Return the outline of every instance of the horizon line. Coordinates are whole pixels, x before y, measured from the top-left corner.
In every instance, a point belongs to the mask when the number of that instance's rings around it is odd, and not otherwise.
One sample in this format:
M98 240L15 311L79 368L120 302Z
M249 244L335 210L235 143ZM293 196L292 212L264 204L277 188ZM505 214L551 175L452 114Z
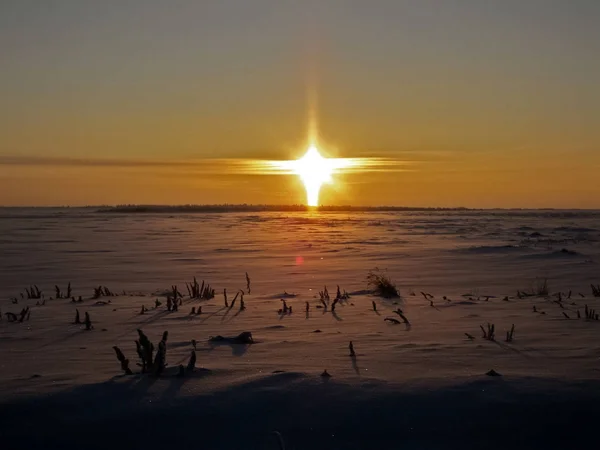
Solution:
M95 209L99 212L173 212L181 211L190 212L209 212L213 211L224 212L306 212L310 211L333 212L361 212L378 211L383 212L406 211L600 211L600 208L568 208L546 207L472 207L458 206L454 207L432 206L417 206L383 205L372 206L362 205L322 205L313 207L302 204L267 204L229 203L185 204L147 204L143 203L137 204L130 204L67 205L0 205L0 209Z

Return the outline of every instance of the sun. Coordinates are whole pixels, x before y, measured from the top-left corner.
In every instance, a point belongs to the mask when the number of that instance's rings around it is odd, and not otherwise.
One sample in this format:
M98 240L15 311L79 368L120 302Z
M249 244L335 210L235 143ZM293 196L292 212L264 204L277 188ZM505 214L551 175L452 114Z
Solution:
M310 145L303 157L297 160L288 162L288 168L300 177L305 187L307 198L307 205L313 207L319 206L319 197L321 188L324 184L333 182L332 175L339 169L345 168L353 165L352 160L341 158L329 158L323 157L315 145Z
M322 184L331 182L331 176L335 168L333 161L323 157L319 152L315 145L309 147L305 155L301 158L291 163L291 167L296 174L300 177L304 184L306 190L308 206L314 207L319 205L319 196Z
M328 183L334 183L333 175L342 171L342 169L352 170L361 166L360 160L356 158L331 158L323 156L316 145L311 144L304 155L300 158L295 160L273 161L267 161L266 166L269 170L265 173L284 173L298 176L303 182L306 192L306 204L311 207L316 207L320 205L319 197L322 186Z

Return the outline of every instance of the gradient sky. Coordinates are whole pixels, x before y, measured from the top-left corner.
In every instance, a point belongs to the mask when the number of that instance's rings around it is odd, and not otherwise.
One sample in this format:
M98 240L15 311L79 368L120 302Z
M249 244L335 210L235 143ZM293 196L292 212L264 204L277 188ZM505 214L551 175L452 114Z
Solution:
M348 157L382 157L398 161L405 169L340 175L321 195L325 204L434 206L600 208L600 1L594 0L219 0L1 0L0 11L0 205L65 205L142 203L303 203L303 187L295 177L239 173L235 160L296 158L305 150L310 93L315 94L321 146L329 155Z

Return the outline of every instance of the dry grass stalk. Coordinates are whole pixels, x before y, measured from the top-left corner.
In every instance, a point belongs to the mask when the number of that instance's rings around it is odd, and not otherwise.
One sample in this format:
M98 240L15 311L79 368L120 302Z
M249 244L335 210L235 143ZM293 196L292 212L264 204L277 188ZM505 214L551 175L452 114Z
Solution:
M157 352L154 361L153 365L154 375L158 377L162 374L163 371L166 366L166 344L168 336L168 331L165 331L159 344Z
M186 288L187 288L190 299L200 299L209 300L215 297L215 290L208 284L203 280L201 284L199 284L195 276L191 283L186 283ZM224 290L224 295L225 299L227 298L226 294L226 290ZM177 298L175 294L173 298ZM178 295L182 298L181 294Z
M344 300L344 301L349 299L350 297L346 290L342 290L339 285L337 285L336 300L340 301Z
M41 299L43 296L42 292L38 287L37 285L32 285L34 286L30 286L30 288L25 288L25 291L27 295L27 299ZM23 297L22 293L20 297Z
M68 284L66 293L62 292L58 285L55 285L55 290L57 300L58 299L63 299L63 298L67 299L72 297L72 289L70 281Z
M325 302L329 303L330 299L329 293L327 288L325 285L323 291L319 291L319 295L321 300L326 307L326 303Z
M135 341L138 355L141 361L142 373L144 373L152 369L153 362L153 358L154 346L143 332L141 329L137 329L139 339Z
M488 323L487 326L487 332L481 324L480 327L483 333L483 338L487 340L494 341L495 339L495 325L493 324Z
M203 283L204 287L202 290L201 295L201 299L208 300L212 300L215 296L215 289L214 289L208 284L204 285L204 280Z
M183 298L183 295L178 291L178 287L176 285L172 285L171 288L171 295L174 301L177 302L181 298Z
M197 361L196 353L195 349L191 351L190 359L188 363L186 368L187 372L193 372L195 369L196 359Z
M28 316L30 312L30 307L25 307L27 308L24 308L17 314L10 312L8 312L5 314L7 318L8 322L15 322L22 323L27 319L28 321Z
M507 331L506 343L507 342L512 342L514 337L515 325L513 324L510 331Z
M192 282L190 283L186 283L186 288L187 288L190 299L195 299L200 298L201 292L200 286L198 282L197 281L196 277L194 277Z
M392 298L399 297L400 295L395 285L388 276L377 269L376 269L369 272L367 276L367 284L374 289L374 294L386 298Z
M278 310L278 314L283 315L285 315L291 313L291 307L288 307L287 302L286 303L285 299L279 299L283 302L283 306L282 308Z
M94 292L93 299L97 299L101 297L105 297L114 296L116 295L105 286L99 286L96 288L94 288Z
M596 312L595 309L588 308L588 306L586 303L585 308L585 312L586 320L599 320L599 316Z
M84 319L85 329L88 331L92 330L94 328L89 314L87 311L85 314L85 321Z
M401 318L406 325L410 325L410 323L408 319L406 317L402 312L396 311L396 312Z
M537 279L534 288L534 295L542 297L547 297L549 294L549 288L548 281L547 277L542 279Z
M113 346L114 351L115 349L116 356L119 361L121 364L121 368L125 373L127 375L132 375L133 373L129 367L129 360L125 358L125 357L121 350L117 346Z

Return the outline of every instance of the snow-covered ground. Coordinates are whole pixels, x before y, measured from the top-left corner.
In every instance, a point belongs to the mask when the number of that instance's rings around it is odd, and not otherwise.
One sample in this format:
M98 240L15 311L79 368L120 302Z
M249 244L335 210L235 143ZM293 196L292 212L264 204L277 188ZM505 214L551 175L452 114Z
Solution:
M585 320L584 308L600 310L600 298L593 298L590 283L600 284L600 213L547 211L341 213L121 214L74 210L0 210L0 308L0 442L7 448L154 448L183 445L211 449L279 449L274 430L281 433L288 449L471 448L539 448L580 447L593 442L600 411L600 321ZM166 372L158 379L145 375L123 375L112 347L117 344L138 372L135 340L140 327L157 347L163 331L169 331ZM185 284L195 276L210 283L218 292L214 300L184 300L178 312L166 311L166 292L174 284L186 295ZM401 298L386 300L369 294L365 275L376 266L386 271L399 288ZM322 308L318 293L326 284L333 300L338 285L352 295L334 308ZM208 342L210 335L231 336L250 330L256 342L250 346ZM226 287L230 303L237 289L246 289L245 271L251 277L251 292L244 295L246 309L224 307L223 291ZM197 370L192 374L176 377L178 364L187 364L194 339L197 343ZM46 300L44 307L19 295L32 284L38 284ZM69 281L82 303L53 298L55 283L64 291ZM8 324L6 313L32 307L29 321ZM518 298L517 292L536 290L547 277L550 295ZM103 285L122 295L92 300L93 286ZM95 329L74 324L75 310L89 313ZM401 307L411 326L383 321ZM496 341L483 340L480 325L495 324ZM505 343L506 333L515 324L514 341ZM293 313L280 315L283 297ZM348 342L352 341L357 357L349 357ZM190 309L201 306L203 314L190 316ZM503 376L486 376L493 369ZM326 369L332 378L320 376Z

